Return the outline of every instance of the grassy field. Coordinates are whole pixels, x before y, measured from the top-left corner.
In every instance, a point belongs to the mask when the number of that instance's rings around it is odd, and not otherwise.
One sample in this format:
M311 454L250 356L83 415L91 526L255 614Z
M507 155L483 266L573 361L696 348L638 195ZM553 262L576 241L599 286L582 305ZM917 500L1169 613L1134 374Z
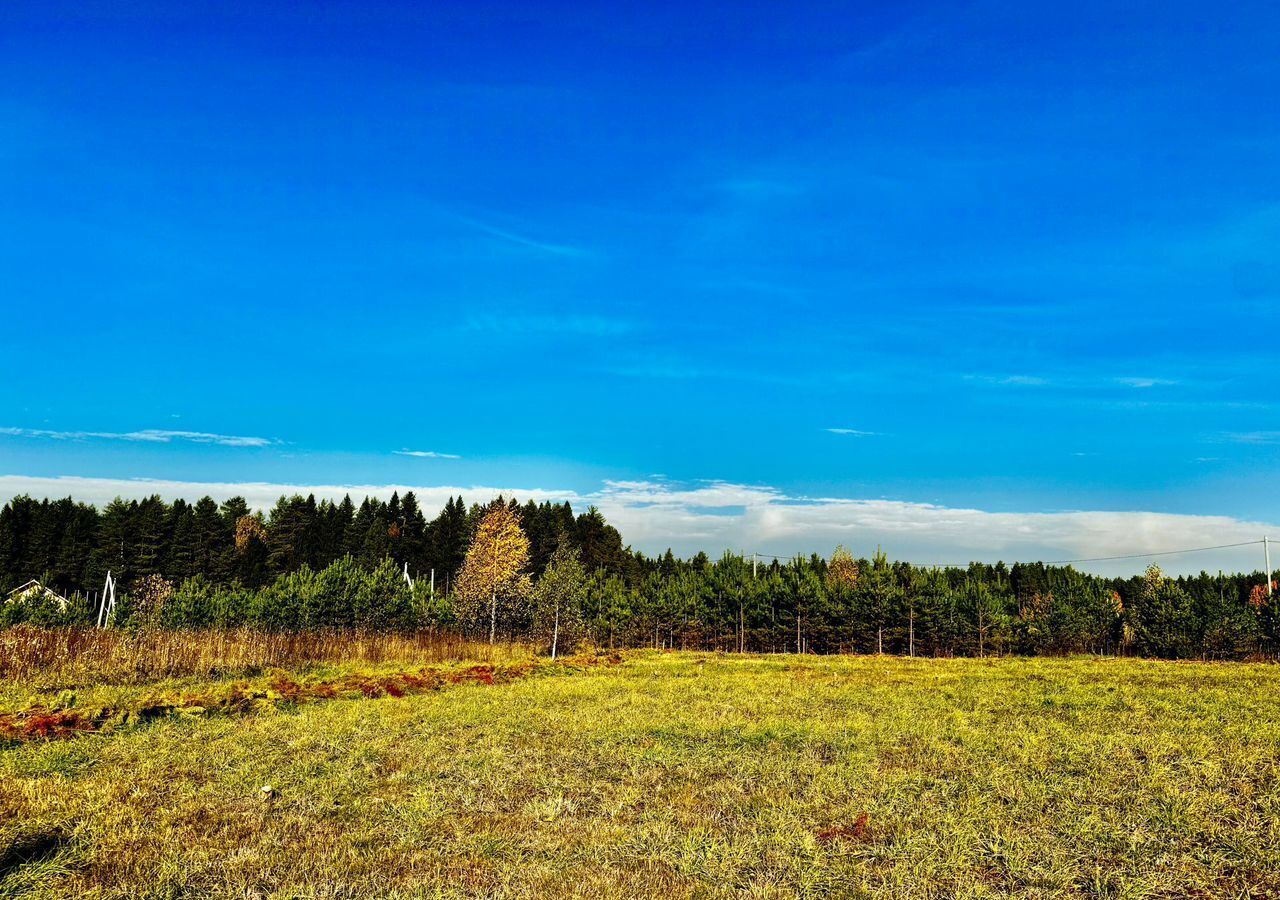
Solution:
M0 896L491 897L1280 897L1280 667L1262 665L1197 664L1093 659L907 660L896 658L741 657L652 653L630 655L619 665L539 668L509 683L463 683L401 697L335 699L236 715L168 715L146 724L64 740L11 743L0 754ZM74 701L127 703L144 693L210 689L209 678L91 687ZM0 684L0 713L53 699L11 680ZM297 677L338 677L338 667Z

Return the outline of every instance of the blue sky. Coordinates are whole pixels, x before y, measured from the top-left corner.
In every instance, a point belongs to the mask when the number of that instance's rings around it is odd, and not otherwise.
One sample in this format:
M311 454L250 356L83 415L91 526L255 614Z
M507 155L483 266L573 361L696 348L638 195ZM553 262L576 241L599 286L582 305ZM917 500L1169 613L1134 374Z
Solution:
M10 492L61 477L182 483L538 489L588 502L617 500L618 485L652 485L687 502L630 523L647 549L718 542L824 550L832 537L916 553L1071 552L1094 545L1079 534L948 542L846 520L838 503L823 524L750 522L751 489L768 491L766 507L849 499L1009 514L1147 512L1199 523L1184 539L1213 539L1224 516L1247 535L1269 521L1280 484L1280 382L1274 349L1280 330L1280 11L1265 3L904 4L202 3L135 3L8 3L0 13L0 294L9 349L0 363L0 471ZM1164 545L1167 529L1131 544L1141 551ZM717 484L750 488L714 506ZM709 512L734 528L687 524Z

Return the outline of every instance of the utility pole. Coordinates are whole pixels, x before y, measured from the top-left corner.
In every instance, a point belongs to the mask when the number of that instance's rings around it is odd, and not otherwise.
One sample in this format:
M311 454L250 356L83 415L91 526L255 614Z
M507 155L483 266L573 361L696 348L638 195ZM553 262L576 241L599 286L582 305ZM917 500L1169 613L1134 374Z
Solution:
M1272 597L1272 571L1269 552L1269 539L1265 534L1263 540L1264 550L1264 554L1266 569L1266 588L1268 598Z
M757 577L757 573L758 559L759 554L753 551L753 578Z
M435 571L436 569L432 568L430 576L430 596L433 601L434 599Z

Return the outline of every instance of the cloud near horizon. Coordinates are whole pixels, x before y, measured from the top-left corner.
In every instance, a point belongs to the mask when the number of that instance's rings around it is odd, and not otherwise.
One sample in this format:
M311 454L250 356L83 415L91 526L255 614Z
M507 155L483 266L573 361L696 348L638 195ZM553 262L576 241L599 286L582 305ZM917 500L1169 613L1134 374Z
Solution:
M870 555L878 545L894 558L921 564L965 564L969 561L1061 560L1145 554L1256 541L1277 525L1222 516L1123 511L998 512L899 500L789 496L775 487L715 481L680 484L661 480L607 481L596 491L489 486L345 485L171 481L167 480L0 475L0 496L5 500L20 494L53 498L69 496L101 506L115 498L158 494L166 499L243 496L254 508L269 509L281 495L304 494L338 501L343 495L384 497L413 490L428 516L459 493L469 502L485 501L500 494L526 501L570 501L578 512L596 505L634 548L657 554L670 547L682 556L704 551L714 557L727 549L767 555L829 554L836 544L845 544L857 555ZM1155 560L1171 574L1216 569L1261 570L1261 547L1252 546L1162 557ZM1119 575L1141 572L1147 561L1134 559L1080 565L1090 571Z
M263 447L281 444L277 439L252 436L243 436L181 430L147 429L127 432L65 431L16 427L0 427L0 435L16 437L40 438L64 441L95 440L114 440L138 443L171 443L177 441L233 447Z

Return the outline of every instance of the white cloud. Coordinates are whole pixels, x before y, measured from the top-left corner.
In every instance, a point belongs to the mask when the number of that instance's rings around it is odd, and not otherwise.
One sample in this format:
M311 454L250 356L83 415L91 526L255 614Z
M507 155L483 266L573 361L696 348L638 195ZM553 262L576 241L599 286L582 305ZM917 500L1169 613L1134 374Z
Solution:
M509 497L515 494L522 500L571 500L582 501L572 492L536 489L523 489L516 491L509 487L473 486L428 486L397 484L313 484L270 482L204 482L143 478L102 478L75 476L52 476L0 475L0 502L21 494L54 498L71 496L77 500L101 506L117 497L134 498L157 495L169 500L180 498L194 500L207 495L221 501L233 496L244 497L252 508L269 509L282 496L315 494L318 499L339 500L349 493L357 502L364 496L387 498L394 492L414 491L423 507L428 511L443 506L450 497L462 494L470 501L483 501L500 494Z
M402 449L393 452L398 455L420 458L443 459L447 459L454 460L463 458L459 455L455 454L443 453L434 451Z
M137 497L151 494L193 500L207 494L219 500L239 494L257 508L269 508L281 495L306 494L337 500L349 493L355 499L414 490L424 510L433 511L458 494L475 503L501 494L523 500L569 500L578 512L596 504L634 547L653 553L670 547L684 556L703 549L714 557L725 549L772 554L827 553L839 542L867 556L879 545L892 557L924 564L963 564L969 561L1060 560L1139 554L1258 541L1264 533L1280 534L1280 525L1230 517L1131 511L1000 512L897 500L790 496L775 487L716 481L680 484L660 480L608 481L593 492L504 486L236 483L0 475L0 500L22 493L38 497L70 497L102 505L117 496ZM1253 546L1158 558L1166 572L1197 572L1201 569L1252 570L1261 566L1261 549ZM1147 563L1139 559L1083 564L1079 567L1118 576L1139 572Z
M838 435L863 437L864 436L874 436L879 433L875 432L841 427L830 427L825 429L827 432Z
M180 430L147 429L129 432L66 431L12 427L0 427L0 435L73 441L88 440L114 440L130 442L151 443L185 442L211 444L230 447L264 447L281 443L275 439L251 436L242 436Z
M1280 431L1253 431L1251 432L1234 432L1223 435L1223 439L1229 442L1252 445L1271 445L1280 444Z

